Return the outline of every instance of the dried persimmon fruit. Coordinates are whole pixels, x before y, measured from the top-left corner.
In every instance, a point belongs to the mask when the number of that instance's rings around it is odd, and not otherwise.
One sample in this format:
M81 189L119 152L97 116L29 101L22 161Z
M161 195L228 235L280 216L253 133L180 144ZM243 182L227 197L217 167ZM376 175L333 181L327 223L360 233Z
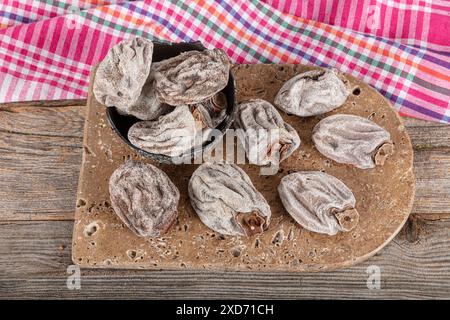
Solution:
M320 171L303 171L289 174L283 177L278 187L279 195L284 207L297 223L306 229L311 231L330 235L334 235L340 231L348 232L355 228L359 221L359 215L355 208L356 200L351 190L340 180L335 177Z
M220 49L212 49L214 50L196 51L188 51L172 58L161 61L155 71L155 86L158 97L161 101L174 106L196 104L210 98L220 91L225 88L228 82L230 65L229 59L224 51Z
M372 121L362 117L348 114L336 114L323 119L314 127L313 132L312 139L317 150L325 156L339 163L350 164L361 169L369 169L379 165L383 165L388 157L394 152L394 146L390 138L390 133L386 130Z
M274 101L276 106L287 113L293 114L301 117L305 117L323 114L339 107L345 102L350 92L345 79L344 75L333 69L323 69L319 70L314 70L302 73L285 82L277 94Z
M150 153L166 155L172 157L177 157L182 155L194 147L198 131L197 125L192 115L189 110L188 106L175 107L173 111L154 120L138 122L131 126L128 132L128 140L135 146Z
M259 191L255 188L247 174L235 164L221 163L205 163L199 166L190 179L188 188L191 204L202 222L211 229L221 234L236 236L248 236L261 233L268 228L271 216L271 211L267 202Z
M285 122L274 106L267 101L260 99L255 99L241 103L238 107L236 112L234 125L237 130L237 134L245 150L250 163L260 165L269 165L274 164L276 165L288 157L299 147L301 142L298 134L292 126Z
M93 92L97 100L104 105L108 107L115 107L124 113L127 113L127 109L139 99L143 87L149 77L152 62L153 48L153 43L143 38L138 37L130 40L123 41L111 48L105 58L99 65L97 70L93 87Z
M109 181L109 188L111 204L115 212L125 225L137 235L143 237L158 237L167 232L178 216L177 206L180 198L180 194L177 188L163 171L152 165L132 160L129 160L115 170Z

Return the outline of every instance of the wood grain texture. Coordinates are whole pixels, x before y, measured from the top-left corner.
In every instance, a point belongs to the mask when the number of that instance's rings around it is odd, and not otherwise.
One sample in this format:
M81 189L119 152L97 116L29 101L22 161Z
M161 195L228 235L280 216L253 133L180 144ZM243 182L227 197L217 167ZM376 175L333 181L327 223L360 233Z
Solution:
M0 106L0 197L5 200L0 208L0 220L73 220L78 177L81 161L85 106L63 106L59 107L25 106L14 105L12 106ZM416 199L412 212L427 214L450 214L450 142L450 126L411 119L403 118L415 150Z
M83 106L55 107L49 108L45 107L11 106L0 108L0 196L3 200L0 210L0 217L4 220L65 219L72 219L74 210L79 169L81 162L82 140L84 121Z
M3 108L19 106L22 107L24 106L29 107L49 107L74 106L78 105L76 106L86 105L86 99L69 99L65 100L38 100L34 101L16 102L4 103L0 103L0 109Z
M416 180L416 196L412 212L417 213L429 214L434 213L450 213L450 150L416 150L414 156L414 168Z
M336 298L342 299L351 298L450 298L450 260L448 254L450 250L450 218L437 221L421 219L413 216L408 224L392 243L379 254L358 266L340 271L325 273L305 273L203 272L181 271L176 272L115 270L81 270L81 290L68 290L66 286L67 274L67 267L71 264L70 249L72 222L66 221L24 222L5 222L0 224L0 264L3 270L0 274L0 298L87 298L91 297L104 298L140 298L144 299L161 298L196 298L200 299L227 298ZM366 283L368 278L367 267L373 265L381 268L381 290L369 290Z
M403 118L403 122L407 128L409 134L412 141L413 146L415 150L443 149L450 151L450 126L447 124L426 121L410 118Z

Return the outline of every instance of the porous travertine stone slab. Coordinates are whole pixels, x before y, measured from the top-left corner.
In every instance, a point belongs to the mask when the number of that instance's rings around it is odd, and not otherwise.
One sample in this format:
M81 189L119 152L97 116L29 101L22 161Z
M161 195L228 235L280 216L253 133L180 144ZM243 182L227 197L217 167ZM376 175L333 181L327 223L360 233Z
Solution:
M395 110L379 93L360 81L348 76L349 84L353 92L342 107L319 117L300 118L280 111L283 118L298 131L302 144L290 157L281 163L277 174L270 176L260 176L260 167L252 165L240 165L247 173L255 186L266 198L272 210L272 221L267 231L261 235L244 238L218 235L202 224L190 205L187 189L190 176L199 165L174 165L158 164L137 155L113 133L106 118L105 108L97 102L90 91L86 113L83 159L79 182L72 251L74 262L84 267L166 269L265 270L315 271L333 269L354 265L373 255L388 243L399 231L407 219L413 203L415 186L412 168L413 152L409 137ZM154 164L166 172L180 191L179 218L169 232L160 238L141 238L125 227L114 213L109 201L108 180L113 171L129 157ZM276 191L281 178L292 171L323 170L343 181L354 193L356 200L356 208L360 215L359 224L352 231L331 236L309 232L298 225L289 215L283 207ZM339 164L321 155L312 145L311 132L317 122L325 116L339 113L353 114L368 118L388 130L395 145L395 153L381 166L367 170L362 170L349 165ZM232 68L236 78L238 102L248 99L261 98L273 103L273 99L283 83L294 75L315 68L298 65L240 65Z

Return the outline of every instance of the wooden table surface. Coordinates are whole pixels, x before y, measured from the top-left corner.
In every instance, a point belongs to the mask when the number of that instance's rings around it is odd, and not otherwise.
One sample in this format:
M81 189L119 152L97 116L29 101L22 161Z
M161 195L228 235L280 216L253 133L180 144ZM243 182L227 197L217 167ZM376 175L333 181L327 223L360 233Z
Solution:
M69 290L66 284L68 266L72 264L70 249L77 184L81 161L84 120L84 101L61 101L55 102L0 105L0 298L369 298L450 298L450 126L404 118L415 150L416 199L410 219L397 237L377 255L360 265L339 271L323 273L285 273L161 271L93 270L81 270L81 290ZM381 289L367 289L368 266L377 265L381 271Z

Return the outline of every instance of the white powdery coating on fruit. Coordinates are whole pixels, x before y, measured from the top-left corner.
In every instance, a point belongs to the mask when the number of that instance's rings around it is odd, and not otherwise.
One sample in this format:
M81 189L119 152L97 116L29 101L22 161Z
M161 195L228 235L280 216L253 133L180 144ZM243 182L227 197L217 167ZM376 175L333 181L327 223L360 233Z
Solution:
M313 70L298 75L292 78L285 83L276 95L274 103L278 107L285 112L304 117L323 114L339 107L345 102L349 94L349 90L336 70Z
M342 181L328 174L318 171L305 171L290 174L284 177L281 181L278 190L281 200L285 208L292 217L302 226L306 229L314 232L334 235L340 231L344 231L333 213L333 210L342 211L348 209L355 208L356 201L352 192Z
M375 123L365 118L353 115L341 114L330 116L325 118L318 123L313 130L312 139L318 151L328 158L340 163L351 164L362 169L367 169L375 167L373 156L379 146L386 142L390 142L390 136L389 132Z
M256 190L247 174L240 168L237 165L224 163L204 163L193 174L189 182L188 190L191 203L202 222L211 229L221 234L239 236L246 236L244 228L236 221L237 213L250 214L256 211L265 221L265 225L268 226L270 222L271 212L269 205L262 195Z
M114 172L110 178L109 184L109 188L111 203L115 212L128 228L138 235L144 237L155 237L160 236L165 233L177 217L177 208L180 196L179 191L166 174L161 170L154 166L140 162L129 160L117 169Z
M237 130L237 135L244 147L250 163L261 165L277 164L291 155L300 145L300 138L294 128L285 122L273 105L266 101L261 99L253 99L240 104L235 117L235 126Z
M188 106L175 107L173 111L152 121L141 121L134 124L128 131L128 138L131 143L137 147L151 153L166 155L172 157L176 157L181 155L190 150L195 144L195 140L197 133L197 126Z
M123 41L111 48L104 60L100 63L96 73L93 89L94 95L99 102L108 107L116 107L123 112L130 106L137 101L141 93L142 88L147 80L151 68L153 49L153 43L140 37L129 40Z
M217 49L212 50L198 51L191 51L185 52L177 56L160 62L160 66L155 69L156 90L161 101L174 106L188 104L195 104L210 98L215 94L225 88L228 82L230 63L226 54L223 50Z
M152 120L171 111L173 107L163 103L158 99L155 88L154 73L153 65L151 69L146 82L143 87L140 95L136 102L126 108L117 110L123 114L135 116L137 118L143 120Z

